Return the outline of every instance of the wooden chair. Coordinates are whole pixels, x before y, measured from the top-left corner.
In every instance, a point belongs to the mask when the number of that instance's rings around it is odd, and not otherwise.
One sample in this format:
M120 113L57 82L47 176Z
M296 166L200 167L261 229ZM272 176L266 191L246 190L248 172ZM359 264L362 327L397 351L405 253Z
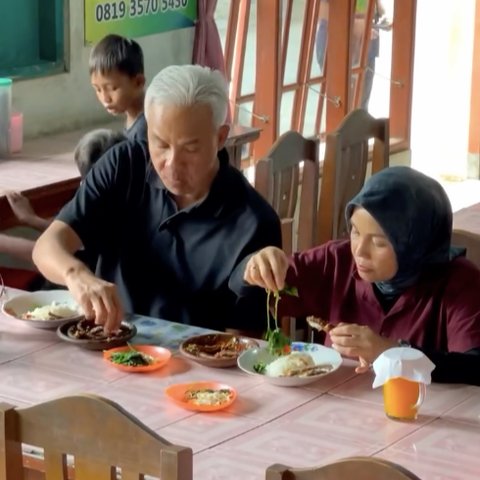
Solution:
M29 408L16 408L4 403L0 404L0 479L5 480L20 480L25 479L22 461L22 443L44 448L44 460L45 478L53 480L66 480L72 472L67 466L66 454L74 456L74 480L113 480L119 478L117 474L120 468L122 480L144 479L143 475L149 475L166 480L192 480L192 449L171 444L144 425L114 402L94 395L78 395L49 401Z
M305 138L296 131L288 131L279 137L270 150L266 157L258 161L255 168L255 187L271 204L280 218L281 222L283 250L288 254L297 251L305 250L315 245L319 178L318 141ZM282 331L293 339L296 335L296 323L293 319L285 317L280 320Z
M362 188L366 177L369 158L369 140L374 139L371 168L371 172L375 173L389 165L389 124L388 119L376 119L363 109L356 109L349 113L335 131L327 135L325 156L323 166L318 217L317 245L332 239L344 238L348 236L348 229L345 219L344 213L346 205Z
M466 257L480 269L480 236L472 232L462 230L454 229L452 233L452 245L466 248Z
M337 461L328 465L304 469L297 469L278 464L273 465L267 468L266 475L266 480L420 480L417 476L407 470L399 465L379 458L365 457L352 457Z
M319 175L318 150L318 141L307 139L295 131L288 131L279 137L270 150L266 157L258 161L255 168L255 187L271 204L281 219L283 249L288 254L294 251L307 249L315 245L316 229L316 221Z

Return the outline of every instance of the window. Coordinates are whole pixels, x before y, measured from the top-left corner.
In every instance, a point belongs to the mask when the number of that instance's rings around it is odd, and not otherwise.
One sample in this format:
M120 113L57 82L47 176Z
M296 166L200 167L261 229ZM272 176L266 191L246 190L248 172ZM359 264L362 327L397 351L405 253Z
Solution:
M374 115L390 117L390 137L392 151L409 149L413 59L413 31L415 22L416 0L344 0L340 1L324 0L236 0L231 2L218 2L215 17L223 43L228 77L231 82L230 95L234 122L262 128L261 136L252 146L251 158L256 159L262 157L281 133L292 128L306 136L317 136L322 140L327 132L334 130L349 111L362 105ZM380 2L393 21L393 29L380 16ZM259 76L254 72L261 69Z
M0 19L0 76L19 77L28 77L42 75L64 70L64 0L17 0L9 2L3 0L7 6L3 7Z

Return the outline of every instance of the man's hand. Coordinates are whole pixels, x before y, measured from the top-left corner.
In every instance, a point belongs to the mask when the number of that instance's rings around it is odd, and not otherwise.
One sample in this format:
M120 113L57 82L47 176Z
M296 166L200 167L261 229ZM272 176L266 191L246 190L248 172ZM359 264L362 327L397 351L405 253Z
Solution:
M83 310L85 315L86 319L93 320L98 324L103 326L106 333L109 333L118 330L124 315L123 308L115 285L97 277L86 268L84 269L68 272L65 279L66 285Z
M357 370L361 373L366 370L368 365L374 361L378 356L386 350L397 346L397 342L379 335L374 332L367 326L363 326L355 324L340 323L334 328L329 333L332 343L332 347L342 355L348 357L359 357L360 361L360 365Z
M253 255L246 264L244 275L244 279L247 283L261 287L275 292L283 289L285 284L285 279L288 267L288 259L285 253L280 249L276 247L266 247Z

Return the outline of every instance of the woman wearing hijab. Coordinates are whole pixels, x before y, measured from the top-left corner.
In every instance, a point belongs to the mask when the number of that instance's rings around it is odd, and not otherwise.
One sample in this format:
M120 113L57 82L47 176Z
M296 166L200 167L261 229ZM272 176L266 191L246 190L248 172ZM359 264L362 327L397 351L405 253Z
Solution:
M392 167L383 170L370 178L357 196L347 205L346 214L350 227L350 239L330 242L288 258L283 251L275 247L264 248L244 261L232 277L231 288L240 296L248 284L280 292L286 285L298 288L298 297L283 295L279 305L279 316L307 317L312 315L335 325L326 337L326 344L332 346L344 356L361 358L360 372L382 352L396 346L413 346L423 351L437 365L432 375L434 381L480 384L480 270L462 256L463 250L451 247L452 209L446 193L438 182L408 167Z

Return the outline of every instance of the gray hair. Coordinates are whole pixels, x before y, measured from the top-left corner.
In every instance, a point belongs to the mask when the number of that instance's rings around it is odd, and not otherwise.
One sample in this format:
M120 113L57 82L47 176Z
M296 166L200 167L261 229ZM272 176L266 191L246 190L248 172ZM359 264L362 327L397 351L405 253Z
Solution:
M145 114L151 104L159 104L181 106L192 106L198 104L205 104L210 106L215 127L219 127L225 123L228 106L228 85L223 75L220 71L197 65L172 65L161 70L153 79L146 92L145 99Z

